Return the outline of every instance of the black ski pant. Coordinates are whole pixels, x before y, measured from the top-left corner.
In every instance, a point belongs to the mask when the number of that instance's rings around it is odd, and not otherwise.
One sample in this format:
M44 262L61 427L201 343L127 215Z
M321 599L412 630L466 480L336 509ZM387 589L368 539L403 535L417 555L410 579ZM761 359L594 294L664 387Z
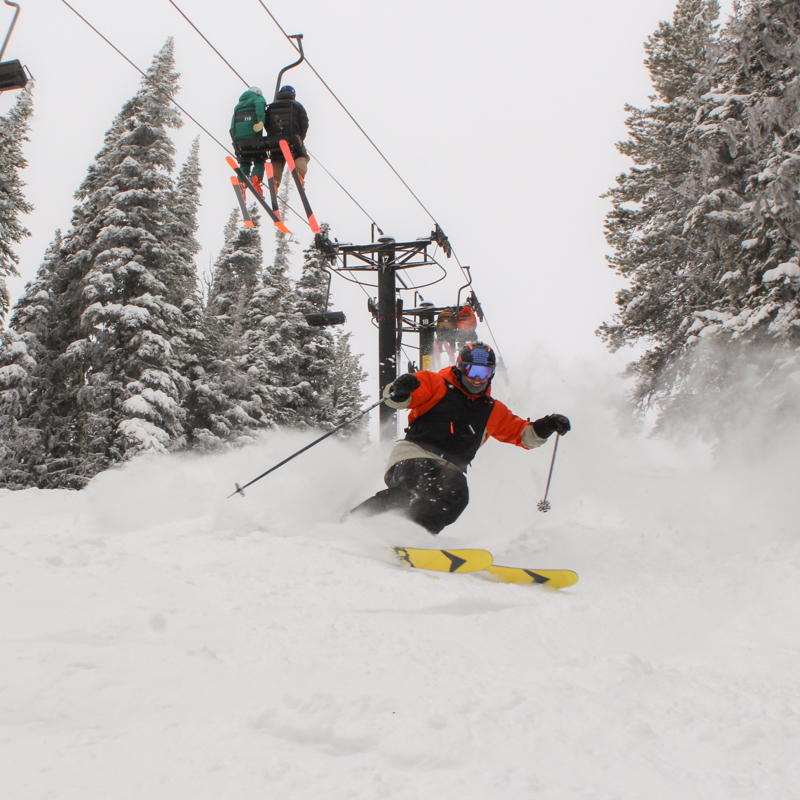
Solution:
M269 154L266 138L259 135L243 139L233 140L234 150L242 172L249 177L258 176L259 180L264 181L265 161Z
M468 504L469 495L466 477L460 470L452 466L446 466L435 460L424 458L415 458L401 461L391 467L384 478L388 488L378 492L355 508L351 514L369 516L393 511L410 519L435 535L458 518Z

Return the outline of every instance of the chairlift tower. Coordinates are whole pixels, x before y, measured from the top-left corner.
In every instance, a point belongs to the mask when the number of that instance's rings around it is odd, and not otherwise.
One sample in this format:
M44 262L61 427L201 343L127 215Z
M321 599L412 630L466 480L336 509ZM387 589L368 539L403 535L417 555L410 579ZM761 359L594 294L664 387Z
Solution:
M352 272L366 271L377 273L377 303L370 300L369 308L378 324L379 393L381 397L386 386L393 382L398 375L399 351L402 340L403 324L403 306L397 283L399 279L403 289L409 288L399 273L408 269L438 265L428 253L428 248L437 241L434 233L430 236L407 242L397 242L393 238L385 236L372 243L361 245L339 244L335 247L342 264L337 270ZM382 442L394 441L396 437L396 410L384 404L380 406L380 438ZM433 311L430 315L430 325L433 326Z

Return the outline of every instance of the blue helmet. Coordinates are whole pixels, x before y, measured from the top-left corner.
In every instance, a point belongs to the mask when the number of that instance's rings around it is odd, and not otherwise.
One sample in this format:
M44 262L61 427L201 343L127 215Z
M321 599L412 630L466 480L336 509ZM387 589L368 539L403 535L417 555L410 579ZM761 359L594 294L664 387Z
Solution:
M281 87L279 91L279 93L287 92L291 94L293 96L291 97L296 97L296 93L295 89L291 86L290 85L286 85L282 87Z

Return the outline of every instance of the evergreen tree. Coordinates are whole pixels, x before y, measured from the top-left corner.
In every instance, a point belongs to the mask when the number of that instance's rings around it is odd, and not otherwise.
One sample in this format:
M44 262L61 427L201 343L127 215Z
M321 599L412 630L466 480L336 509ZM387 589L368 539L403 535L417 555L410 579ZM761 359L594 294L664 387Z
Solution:
M331 427L339 415L335 403L337 394L333 389L331 379L335 369L337 356L334 336L329 328L309 325L304 315L327 311L329 302L330 274L327 268L327 257L314 243L305 251L301 277L296 284L296 304L297 318L296 335L301 357L299 373L302 380L308 387L303 396L304 401L301 407L301 421L306 424L321 427ZM329 226L322 224L322 236L327 237L329 233Z
M362 354L353 355L350 344L351 332L342 332L335 337L334 355L327 388L332 417L329 423L335 427L356 415L362 408L367 398L362 389L363 382L368 378L361 365ZM365 437L368 425L368 417L363 418L342 429L338 435L346 438Z
M53 282L63 267L62 246L62 231L57 230L53 240L46 250L35 279L26 285L24 292L15 305L10 322L12 327L19 333L36 338L46 350L55 349L52 337L55 321L53 310L56 288Z
M647 350L628 370L637 377L635 399L641 409L657 404L662 425L672 425L682 418L700 419L702 409L710 425L694 425L713 438L732 421L725 408L744 385L762 379L773 382L773 395L786 395L775 383L776 366L790 364L798 336L800 213L797 200L800 175L796 152L800 144L800 13L797 4L760 0L751 3L717 36L711 22L716 16L716 3L682 0L671 26L664 23L648 44L648 62L657 92L650 109L634 112L629 120L632 137L620 147L638 166L618 179L618 186L610 192L614 208L607 220L607 237L615 252L610 263L632 283L618 295L619 314L599 330L612 349L642 342ZM786 406L783 399L772 404L776 413ZM764 346L773 352L764 359Z
M210 345L207 339L206 321L203 298L195 258L201 247L196 237L198 226L197 218L200 188L199 138L195 138L188 157L178 175L174 191L175 228L173 234L172 250L182 258L176 263L165 281L168 292L167 297L173 305L179 306L186 320L187 326L184 337L184 345L178 352L178 371L191 384L198 380L202 382ZM187 396L183 404L185 412L189 413L190 400ZM188 427L187 436L191 434Z
M695 308L705 306L708 291L714 291L721 264L721 247L718 237L687 232L687 218L705 191L700 178L705 154L690 134L704 94L709 90L715 58L715 21L719 11L715 0L680 0L671 23L663 22L646 44L646 62L655 90L649 109L627 107L630 138L617 146L636 166L617 178L617 186L609 191L613 207L606 220L606 237L614 252L608 263L621 275L629 279L631 284L616 295L619 309L612 323L604 323L598 332L612 350L645 341L648 349L627 370L638 378L634 398L639 408L646 408L669 394L678 378L674 371L684 348L686 322Z
M194 258L202 248L196 237L198 226L197 216L199 203L199 194L202 187L200 180L199 137L193 141L189 156L179 172L174 189L173 204L174 219L171 234L171 254L174 260L165 271L163 280L167 288L166 298L174 305L178 306L190 300L193 307L201 304L198 273Z
M234 350L239 348L238 342L246 331L248 308L253 295L261 287L261 275L263 268L263 253L260 231L260 220L256 213L253 228L240 228L239 223L239 209L233 211L225 229L225 238L223 248L213 268L207 312L219 325L224 337L235 343L227 346Z
M705 231L713 227L723 229L728 237L726 269L719 277L719 290L695 316L691 329L691 344L698 338L778 345L778 350L800 340L798 297L800 285L800 205L800 169L797 152L800 147L800 10L797 3L773 2L755 2L725 30L721 41L727 55L713 91L707 94L697 116L696 129L701 132L707 150L718 157L705 160L705 182L714 189L700 199L686 225Z
M798 207L800 124L800 10L795 2L753 2L723 32L721 43L724 54L713 90L706 95L695 124L709 156L704 161L704 183L711 188L693 210L686 225L703 233L716 228L726 236L725 267L718 275L717 289L686 323L686 353L680 363L685 378L665 409L664 422L673 426L686 416L696 417L704 405L709 412L702 417L701 432L716 439L723 429L740 430L743 422L753 423L750 409L757 408L766 429L782 427L799 416L800 396L787 376L800 368L796 347L800 341L800 283L800 211Z
M37 485L79 487L107 465L144 449L162 450L183 444L183 399L188 384L182 373L191 325L184 312L184 302L197 294L193 255L197 251L194 235L197 181L189 173L196 175L196 148L186 165L184 185L176 190L170 174L174 168L174 148L167 131L182 124L169 98L178 90L171 39L155 57L138 93L124 105L105 137L104 143L79 190L71 228L41 279L46 282L49 311L46 369L41 360L36 363L38 400L28 409L47 409L47 423L39 426L47 440L47 460L29 480ZM21 306L17 324L27 329L47 310L44 306L33 315L28 297Z
M270 426L296 427L304 424L301 410L311 389L300 375L302 358L298 338L298 328L302 323L296 307L296 297L290 276L291 245L297 241L289 235L275 230L275 257L263 272L261 289L253 295L248 313L249 319L246 343L248 371L260 387L264 413ZM281 188L279 198L282 218L286 218L291 181L285 181Z
M254 228L239 228L239 210L233 212L226 227L224 246L213 268L208 302L205 313L205 348L202 373L194 381L189 403L191 442L194 447L213 449L227 443L248 441L269 422L263 411L263 388L249 362L248 342L252 320L251 306L254 295L263 289L262 279L263 257L258 213L251 207Z
M17 302L11 320L11 327L0 336L0 439L3 443L0 453L0 486L15 488L37 483L38 477L46 471L48 432L52 425L54 411L51 405L53 398L52 388L59 350L57 317L54 312L55 278L63 264L61 260L61 234L58 230L54 240L48 248L35 280L26 285L24 294Z
M19 218L21 214L29 213L33 207L25 200L22 190L24 184L19 175L28 164L22 153L23 142L28 141L29 118L33 112L31 83L19 95L15 104L7 116L0 116L0 324L2 324L9 307L9 298L5 278L17 274L18 258L12 247L30 232L22 225Z
M44 452L44 442L41 430L25 422L25 412L32 394L32 374L37 364L28 351L28 343L12 329L0 330L0 487L11 488L21 488L28 484L31 471L41 460Z
M182 414L180 403L187 387L177 367L188 324L179 306L186 288L187 261L173 237L183 221L174 213L174 188L169 173L174 169L174 148L167 131L183 124L169 98L177 91L173 43L171 39L156 56L137 95L126 104L107 137L105 144L77 195L83 204L77 215L79 222L65 243L72 258L83 262L88 268L80 285L77 313L83 338L71 344L66 354L78 368L78 379L70 388L89 426L82 431L86 448L96 450L105 464L144 449L162 450L182 442Z

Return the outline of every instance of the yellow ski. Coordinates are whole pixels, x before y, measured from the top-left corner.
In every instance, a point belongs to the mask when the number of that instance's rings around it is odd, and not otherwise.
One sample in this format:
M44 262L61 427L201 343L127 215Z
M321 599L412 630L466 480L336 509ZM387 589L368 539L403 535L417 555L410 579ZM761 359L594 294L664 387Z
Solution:
M491 565L486 567L487 571L496 576L505 582L512 583L530 584L534 583L546 585L555 588L563 588L575 584L578 580L578 575L572 570L546 570L539 569L535 570L511 567L495 566Z
M485 550L477 549L467 549L441 550L394 547L394 551L400 558L404 562L415 568L438 571L464 573L480 571L490 567L493 559L491 553Z

